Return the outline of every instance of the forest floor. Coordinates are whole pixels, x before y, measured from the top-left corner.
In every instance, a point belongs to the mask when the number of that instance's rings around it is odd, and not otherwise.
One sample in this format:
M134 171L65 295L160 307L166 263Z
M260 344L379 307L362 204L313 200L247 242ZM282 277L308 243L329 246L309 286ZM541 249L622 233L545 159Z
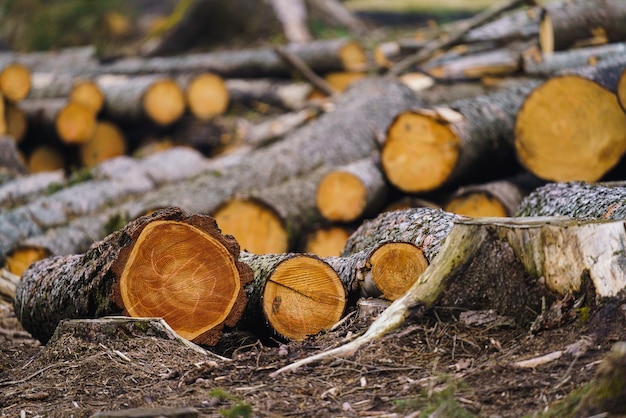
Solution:
M366 329L372 320L351 313L337 329L297 342L269 345L242 331L227 332L218 346L209 350L226 358L200 354L174 340L141 335L97 336L87 339L66 333L42 346L21 330L10 306L5 304L0 312L0 417L88 417L99 411L165 407L190 407L198 410L198 416L321 417L470 417L511 417L536 416L591 380L603 357L617 341L626 341L626 303L622 300L604 304L590 312L572 307L561 312L567 323L531 334L528 329L515 326L505 318L495 316L475 323L462 318L460 311L436 308L420 318L409 318L402 328L364 347L351 357L307 366L273 377L271 373L297 360L339 345ZM547 363L528 368L516 367L514 363L560 351L561 356Z

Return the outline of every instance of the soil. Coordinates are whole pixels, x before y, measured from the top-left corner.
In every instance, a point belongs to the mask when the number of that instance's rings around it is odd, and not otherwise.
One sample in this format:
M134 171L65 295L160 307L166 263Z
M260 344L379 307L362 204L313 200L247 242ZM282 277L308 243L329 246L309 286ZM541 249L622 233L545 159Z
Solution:
M209 348L210 354L201 354L173 339L149 333L117 333L105 335L57 333L47 345L41 345L21 329L9 304L0 304L0 415L6 417L88 417L99 411L165 407L194 408L201 417L228 416L286 417L291 416L322 417L337 416L512 417L535 416L593 378L597 365L616 342L626 340L626 305L623 300L614 300L595 308L593 312L570 305L563 318L568 318L565 324L533 333L489 312L463 313L459 310L436 308L422 316L407 319L403 327L360 349L352 357L303 366L295 371L271 377L271 373L295 361L340 345L367 329L372 320L351 312L335 329L299 342L280 343L262 342L250 333L234 330L225 334L218 346ZM560 358L528 368L517 367L514 363L562 351Z

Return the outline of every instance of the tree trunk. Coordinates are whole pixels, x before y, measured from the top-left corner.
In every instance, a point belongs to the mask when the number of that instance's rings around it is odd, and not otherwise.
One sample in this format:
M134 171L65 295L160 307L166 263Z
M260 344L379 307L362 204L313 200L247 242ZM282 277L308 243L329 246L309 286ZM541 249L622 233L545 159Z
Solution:
M420 108L399 113L387 131L385 143L381 152L382 167L389 181L401 190L412 193L429 191L461 181L466 182L483 178L494 178L493 170L506 171L515 166L515 155L512 140L515 118L524 99L539 82L532 81L491 94L470 99L463 99L448 104L444 107ZM480 168L487 165L486 170Z
M244 320L258 336L291 340L301 340L308 336L330 328L341 319L346 305L346 292L336 272L324 261L317 256L304 254L276 254L258 255L242 252L239 259L254 271L254 281L246 286L246 291L249 301Z
M277 79L229 79L225 81L226 87L233 103L240 103L248 106L252 106L259 103L263 103L289 110L296 110L304 108L307 104L308 97L312 90L312 86L309 83L288 81Z
M61 170L48 172L31 175L19 176L10 181L5 182L0 185L0 206L4 212L18 206L24 205L40 196L47 190L56 185L62 185L65 181L65 173Z
M230 96L225 81L220 76L207 72L203 72L198 74L178 76L177 81L183 88L187 106L192 115L201 120L209 120L215 116L225 113L230 102Z
M526 197L519 205L517 211L517 216L565 216L582 219L602 219L621 220L626 219L626 186L624 182L590 184L578 182L570 182L566 183L550 183L537 189Z
M233 239L222 235L211 217L190 215L173 208L140 218L130 223L122 230L110 235L84 254L48 258L32 265L24 274L16 290L14 306L21 323L33 336L43 342L48 341L61 319L90 318L122 313L135 317L162 317L183 338L206 344L217 344L223 325L234 326L243 312L247 301L243 287L252 280L252 273L246 265L236 261L239 255L239 247Z
M537 37L540 12L539 7L532 7L508 13L490 22L486 23L471 30L463 37L463 41L469 43L492 41L500 43L504 43L516 40L525 40Z
M71 74L54 72L36 72L32 74L32 84L27 99L34 99L61 98L66 98L71 102L75 102L93 110L95 114L100 112L104 104L104 97L103 93L94 81L89 78L76 77Z
M620 0L599 0L595 1L577 0L553 2L544 6L539 27L539 39L543 54L549 54L555 51L567 49L573 46L577 41L588 40L595 37L590 43L605 43L626 40L626 28L623 23L626 18L626 4Z
M159 125L168 125L178 120L183 114L186 107L185 98L182 90L177 83L168 77L156 75L150 75L130 77L105 75L97 78L96 83L105 96L105 113L108 118L122 122L137 122L149 120Z
M143 58L125 58L107 65L102 65L95 70L87 68L86 73L115 74L135 75L144 73L173 74L198 71L205 71L214 73L224 77L282 77L290 74L291 69L271 47L245 50L231 51L218 51L214 52L190 54L182 56ZM331 40L321 40L300 44L286 45L286 50L302 59L312 70L318 73L347 70L362 71L366 63L366 56L361 46L355 41L344 39L333 39Z
M581 180L591 182L598 180L617 164L626 150L626 116L619 105L615 92L617 78L623 67L621 63L615 64L609 62L595 67L589 67L576 71L576 74L564 74L553 77L536 88L527 96L517 115L514 138L516 153L521 164L529 171L538 177L546 180L557 181Z
M504 48L498 49L494 49L484 52L473 54L469 54L458 58L443 62L435 62L431 64L424 65L423 69L428 72L431 76L441 79L457 80L464 79L478 79L489 76L504 76L516 73L520 68L520 59L522 50L527 48L522 45L514 47L509 45Z
M337 167L324 175L318 184L315 198L317 208L325 219L335 222L352 222L364 216L375 215L386 201L388 188L381 170L378 156L359 160L344 166Z

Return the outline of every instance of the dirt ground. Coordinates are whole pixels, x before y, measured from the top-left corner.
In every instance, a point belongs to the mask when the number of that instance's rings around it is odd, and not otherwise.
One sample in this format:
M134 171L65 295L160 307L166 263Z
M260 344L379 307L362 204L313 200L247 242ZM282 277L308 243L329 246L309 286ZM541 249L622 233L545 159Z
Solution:
M146 334L82 338L64 333L42 347L19 328L10 305L0 303L0 415L6 417L87 417L99 411L165 407L193 407L201 417L225 416L386 417L512 417L535 416L592 378L599 363L615 342L626 340L626 304L621 300L607 303L589 313L572 307L563 316L573 318L564 325L535 333L513 325L506 318L489 316L476 324L454 310L437 308L420 318L410 318L402 328L361 349L353 357L304 366L295 371L270 377L270 373L297 360L339 345L366 329L371 320L352 313L336 329L301 341L271 346L242 331L230 331L212 351L226 358L201 354L175 341ZM513 363L559 351L563 353L559 358L533 368L517 368Z

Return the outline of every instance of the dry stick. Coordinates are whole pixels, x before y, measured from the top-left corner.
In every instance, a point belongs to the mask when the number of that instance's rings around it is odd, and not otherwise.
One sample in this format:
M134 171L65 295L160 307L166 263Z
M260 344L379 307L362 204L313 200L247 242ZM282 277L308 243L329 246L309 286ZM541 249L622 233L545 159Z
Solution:
M277 54L289 65L301 73L301 75L317 88L329 96L337 95L339 92L332 86L322 78L312 71L310 67L300 58L294 54L290 53L286 48L279 46L273 48Z
M412 66L422 64L433 56L437 51L451 46L457 43L472 29L483 24L502 13L525 4L534 5L534 0L506 0L497 3L472 17L461 22L458 26L448 33L427 43L419 52L404 59L397 63L389 70L388 74L392 76L398 76Z

